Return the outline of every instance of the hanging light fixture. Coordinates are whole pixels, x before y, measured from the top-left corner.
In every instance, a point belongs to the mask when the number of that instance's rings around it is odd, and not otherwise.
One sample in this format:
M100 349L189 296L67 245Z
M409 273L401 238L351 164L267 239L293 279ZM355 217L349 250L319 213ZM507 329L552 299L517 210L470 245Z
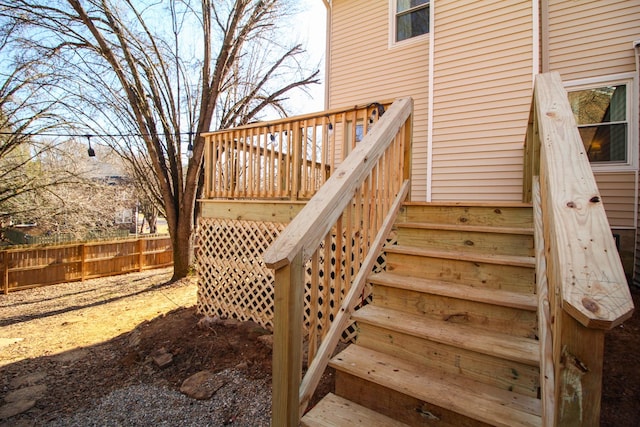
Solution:
M327 126L328 132L328 136L331 136L333 133L334 126L330 119L329 115L325 115L325 116L329 121Z
M91 157L95 157L95 150L91 147L91 143L90 141L91 135L85 135L88 141L88 156Z

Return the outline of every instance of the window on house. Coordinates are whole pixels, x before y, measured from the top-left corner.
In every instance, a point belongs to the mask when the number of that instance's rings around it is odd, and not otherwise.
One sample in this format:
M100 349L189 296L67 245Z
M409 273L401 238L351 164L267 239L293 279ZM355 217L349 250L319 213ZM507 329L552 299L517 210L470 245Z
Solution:
M362 140L364 136L364 132L363 119L357 119L355 125L355 130L353 121L349 120L346 123L346 134L344 140L345 145L344 149L345 154L349 154L355 146L358 143Z
M630 135L629 122L630 110L628 102L630 98L630 84L622 84L600 85L596 87L572 90L568 93L570 104L576 120L581 137L591 163L612 164L617 163L630 164Z
M395 41L397 42L421 35L429 32L429 0L394 0L395 4Z

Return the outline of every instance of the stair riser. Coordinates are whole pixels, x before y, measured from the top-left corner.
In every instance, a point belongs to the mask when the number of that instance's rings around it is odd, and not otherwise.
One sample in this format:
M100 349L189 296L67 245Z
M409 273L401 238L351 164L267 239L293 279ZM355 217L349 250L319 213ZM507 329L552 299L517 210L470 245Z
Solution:
M373 288L373 304L379 306L409 313L423 315L447 322L469 325L486 330L520 337L535 338L537 334L537 318L535 312L459 299L441 296L431 295L419 292L377 285Z
M398 222L423 222L480 226L517 227L531 228L533 225L532 211L530 207L511 207L463 206L419 205L404 205L398 218Z
M450 250L484 254L489 253L520 256L534 256L533 236L524 234L511 234L445 230L398 227L398 244L430 249Z
M357 341L359 345L429 367L440 369L445 372L456 374L500 388L537 398L539 390L539 369L531 366L431 341L425 339L358 321L359 331Z
M526 293L533 293L535 286L535 269L526 267L493 264L452 259L444 259L389 252L387 256L386 270L409 276L440 280L471 286L505 290Z
M392 389L387 388L378 384L368 382L360 378L337 370L335 381L336 394L411 426L421 427L426 426L451 427L486 427L490 425L425 402Z

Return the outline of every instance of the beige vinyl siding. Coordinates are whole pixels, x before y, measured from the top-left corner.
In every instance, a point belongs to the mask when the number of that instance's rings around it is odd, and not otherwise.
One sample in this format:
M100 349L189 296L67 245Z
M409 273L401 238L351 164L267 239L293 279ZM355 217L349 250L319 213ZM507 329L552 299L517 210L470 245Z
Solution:
M435 14L434 100L432 200L491 200L520 201L522 196L522 150L530 106L533 66L533 27L532 6L530 1L476 1L436 1Z
M634 275L633 280L636 285L640 286L640 245L636 245L635 249L634 264ZM636 237L636 242L640 242L640 216L639 214L637 220ZM636 58L636 63L640 65L640 46L637 47L635 52ZM640 105L640 91L635 95L637 96L636 101L639 103L636 105ZM640 136L640 116L639 119L638 130ZM640 205L636 205L636 209L640 210ZM640 74L640 69L636 71ZM638 182L638 186L640 187L640 182ZM636 78L640 78L639 74ZM640 36L639 38L636 40L640 40Z
M635 172L626 172L622 173L594 173L596 180L604 205L611 228L635 228L634 207L636 202L635 195L635 189L637 176Z
M640 37L640 0L618 0L596 1L591 0L571 1L549 0L549 70L558 71L564 80L572 80L635 71L635 64L632 42Z
M414 99L413 144L412 157L412 198L417 201L424 200L426 196L427 151L427 126L429 46L428 36L389 48L389 3L385 0L333 0L332 13L329 91L329 108L339 107L409 96Z

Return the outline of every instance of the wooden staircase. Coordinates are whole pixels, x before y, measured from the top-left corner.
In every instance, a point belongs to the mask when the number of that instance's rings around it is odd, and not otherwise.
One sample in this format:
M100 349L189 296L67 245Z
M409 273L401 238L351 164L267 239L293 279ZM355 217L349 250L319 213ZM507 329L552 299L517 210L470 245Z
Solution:
M532 208L523 204L410 204L404 206L396 222L397 244L386 248L387 270L368 278L373 290L373 302L353 314L358 326L357 341L331 360L330 365L336 369L335 393L327 396L303 417L302 426L335 426L348 425L387 426L404 425L469 426L486 425L509 426L541 426L540 381L537 308Z

